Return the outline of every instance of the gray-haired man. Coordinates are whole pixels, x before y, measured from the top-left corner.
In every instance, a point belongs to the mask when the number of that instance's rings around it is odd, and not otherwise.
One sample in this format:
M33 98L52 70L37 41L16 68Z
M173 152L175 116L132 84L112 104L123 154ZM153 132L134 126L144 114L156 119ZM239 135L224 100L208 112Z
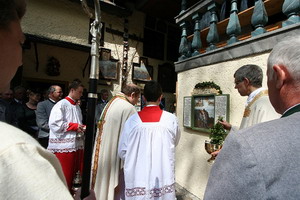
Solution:
M234 79L235 87L238 91L241 96L248 96L246 103L243 118L241 123L239 129L247 128L255 124L279 118L281 116L277 113L276 113L269 100L268 94L268 90L262 87L263 73L262 69L258 66L253 64L248 64L239 68L234 74ZM233 127L225 121L220 122L224 127L224 128L228 130L232 130L232 129L236 131L238 128Z
M38 139L39 143L45 148L47 148L49 139L49 127L48 123L50 115L50 113L55 103L59 101L62 97L63 93L61 87L56 85L53 85L49 87L48 91L49 95L48 94L49 99L46 100L39 103L38 103L36 111L36 121L39 128Z

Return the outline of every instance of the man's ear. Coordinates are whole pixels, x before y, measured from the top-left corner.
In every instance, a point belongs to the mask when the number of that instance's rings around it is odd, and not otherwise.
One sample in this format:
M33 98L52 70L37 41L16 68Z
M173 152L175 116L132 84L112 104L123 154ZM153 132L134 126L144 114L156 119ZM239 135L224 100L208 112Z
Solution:
M163 97L163 96L162 94L159 98L159 102L161 102L161 101Z
M275 85L277 89L280 89L283 85L287 79L288 77L288 72L285 66L281 65L274 65L273 68L274 72L274 76L275 80L273 81L276 81Z
M147 100L143 94L142 97L143 102L145 102L146 104Z
M132 98L136 97L135 96L135 92L132 92L130 96Z
M244 81L246 85L249 85L250 82L248 78L245 77L243 81Z

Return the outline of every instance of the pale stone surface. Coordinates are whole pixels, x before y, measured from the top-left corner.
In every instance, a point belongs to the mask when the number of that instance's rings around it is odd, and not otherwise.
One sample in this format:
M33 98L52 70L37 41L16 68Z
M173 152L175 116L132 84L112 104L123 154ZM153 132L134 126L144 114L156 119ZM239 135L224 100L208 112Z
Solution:
M75 3L70 3L69 1L59 0L29 0L27 7L27 11L22 22L23 30L26 33L42 36L54 39L66 41L74 43L83 44L87 44L88 40L89 19L79 4Z

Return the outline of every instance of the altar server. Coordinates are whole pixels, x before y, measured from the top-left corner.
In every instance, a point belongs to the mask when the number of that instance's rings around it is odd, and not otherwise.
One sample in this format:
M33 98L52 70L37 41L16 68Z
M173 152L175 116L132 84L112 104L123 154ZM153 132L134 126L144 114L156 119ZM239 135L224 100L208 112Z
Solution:
M82 124L82 115L81 110L77 102L82 95L84 86L82 84L79 80L74 80L69 87L69 92L68 96L60 101L54 105L51 111L49 119L49 126L50 130L49 137L49 144L47 149L56 155L56 156L60 161L64 174L66 178L69 189L71 189L74 176L75 172L80 171L80 159L82 159L83 148L84 142L83 136L85 128L85 125Z
M144 90L144 100L146 104L142 111L131 116L126 122L124 126L119 144L118 153L120 157L124 162L125 190L125 195L126 199L131 200L153 199L160 200L172 200L176 199L175 194L175 147L178 143L180 136L180 132L178 126L177 118L174 114L161 110L159 106L162 98L162 90L160 85L157 82L151 81L146 83Z

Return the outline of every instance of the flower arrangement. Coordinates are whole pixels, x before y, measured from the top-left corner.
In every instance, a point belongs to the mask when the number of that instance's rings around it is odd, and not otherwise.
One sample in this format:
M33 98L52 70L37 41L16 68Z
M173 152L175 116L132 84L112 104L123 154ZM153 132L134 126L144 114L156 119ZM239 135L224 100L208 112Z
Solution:
M205 94L209 93L222 94L222 90L220 88L220 86L219 86L212 81L208 81L210 82L204 82L198 83L195 85L193 93L196 94Z
M227 133L225 129L223 128L222 124L220 124L219 122L217 123L213 126L214 127L210 129L210 133L209 138L211 139L210 142L211 144L215 144L222 145L227 135ZM219 116L218 119L218 121L222 121L223 119L223 117Z

